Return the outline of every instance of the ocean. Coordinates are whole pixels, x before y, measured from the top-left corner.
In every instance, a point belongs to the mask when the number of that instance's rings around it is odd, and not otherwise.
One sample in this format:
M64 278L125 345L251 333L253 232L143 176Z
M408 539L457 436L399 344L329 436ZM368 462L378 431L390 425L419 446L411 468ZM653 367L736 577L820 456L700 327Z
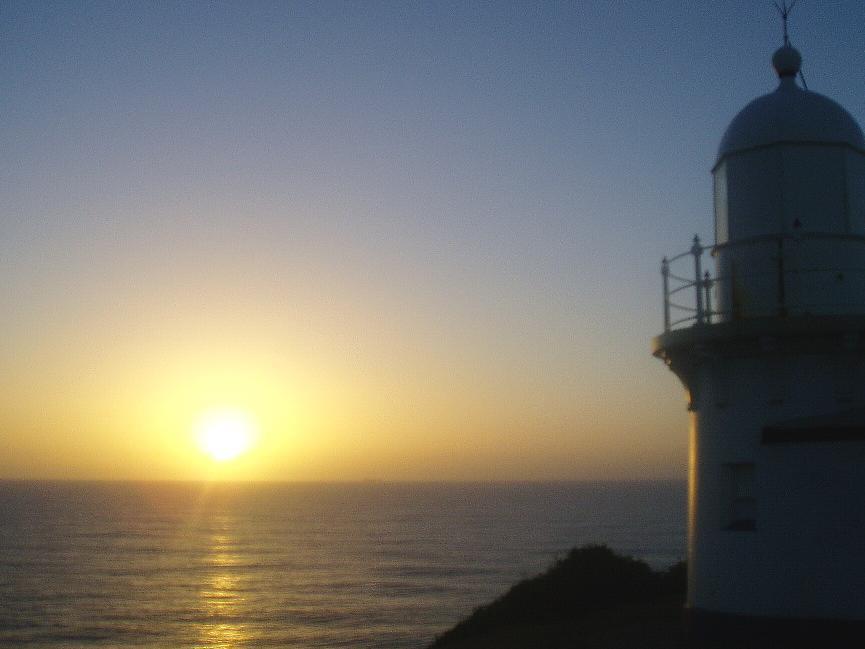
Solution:
M600 542L661 568L684 557L686 490L682 482L436 484L392 483L272 484L125 483L0 481L0 647L235 648L242 647L420 649L478 606L505 592L512 583L541 571L574 546Z

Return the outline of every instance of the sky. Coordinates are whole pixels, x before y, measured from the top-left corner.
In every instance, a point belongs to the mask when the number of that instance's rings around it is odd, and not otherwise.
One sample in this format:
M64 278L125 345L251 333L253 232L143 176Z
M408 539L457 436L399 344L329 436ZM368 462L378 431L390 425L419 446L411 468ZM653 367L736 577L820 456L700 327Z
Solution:
M686 250L694 233L711 242L711 167L723 130L747 101L776 88L770 57L781 42L780 22L770 1L683 2L624 0L608 2L110 2L3 2L0 12L0 478L323 480L568 480L685 478L688 418L683 391L672 373L650 355L650 340L662 329L660 258ZM801 0L791 18L791 42L801 50L808 87L840 102L861 124L865 119L865 2ZM252 449L230 462L216 463L198 448L196 425L205 412L242 411L254 424Z

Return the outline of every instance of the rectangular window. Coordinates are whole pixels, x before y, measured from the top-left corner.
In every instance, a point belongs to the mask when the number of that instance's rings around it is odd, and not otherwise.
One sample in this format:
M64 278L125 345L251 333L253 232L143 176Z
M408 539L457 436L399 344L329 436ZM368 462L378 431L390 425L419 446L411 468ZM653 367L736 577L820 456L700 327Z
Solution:
M722 505L722 529L736 531L754 531L756 527L756 502L754 484L754 478L755 468L753 463L732 463L723 465L723 477L724 483L723 492L725 501Z

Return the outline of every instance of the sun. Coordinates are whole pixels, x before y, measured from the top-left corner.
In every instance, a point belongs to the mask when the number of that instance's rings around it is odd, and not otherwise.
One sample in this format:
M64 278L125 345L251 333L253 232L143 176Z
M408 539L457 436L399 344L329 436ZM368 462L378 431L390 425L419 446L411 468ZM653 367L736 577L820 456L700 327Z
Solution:
M224 462L232 460L242 455L249 450L253 443L257 432L257 426L252 416L242 410L230 409L222 409L209 411L201 415L196 425L197 440L202 451L218 462Z

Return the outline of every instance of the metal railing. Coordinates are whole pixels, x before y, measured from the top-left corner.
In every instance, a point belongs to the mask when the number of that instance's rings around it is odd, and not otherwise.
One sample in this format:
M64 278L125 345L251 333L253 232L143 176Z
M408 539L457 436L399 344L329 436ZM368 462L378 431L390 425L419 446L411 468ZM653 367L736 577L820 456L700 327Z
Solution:
M713 313L712 308L711 293L712 281L709 271L702 272L702 254L709 246L702 246L699 237L695 234L691 249L669 258L664 257L661 263L661 270L663 286L664 330L668 331L681 325L689 323L700 324L711 323ZM689 278L671 271L671 266L689 257L693 257L693 277ZM671 298L680 294L688 303L684 304ZM684 315L673 320L673 312Z
M845 265L816 267L785 264L785 243L798 241L795 237L780 236L765 239L777 243L777 252L771 257L777 268L771 271L742 273L735 276L717 276L713 278L708 271L703 272L702 253L714 246L703 246L695 234L691 248L673 257L664 257L661 263L661 271L663 286L663 307L664 331L707 324L718 320L735 319L749 316L737 309L734 286L737 281L769 281L775 288L771 290L775 295L771 304L759 305L755 309L762 314L782 316L826 312L865 313L865 292L832 300L814 302L811 298L817 295L827 297L830 291L799 293L791 297L788 293L803 279L821 275L832 277L834 282L848 276L858 277L850 287L865 287L865 267ZM728 296L726 310L713 308L712 294L714 289L734 291L732 296Z

